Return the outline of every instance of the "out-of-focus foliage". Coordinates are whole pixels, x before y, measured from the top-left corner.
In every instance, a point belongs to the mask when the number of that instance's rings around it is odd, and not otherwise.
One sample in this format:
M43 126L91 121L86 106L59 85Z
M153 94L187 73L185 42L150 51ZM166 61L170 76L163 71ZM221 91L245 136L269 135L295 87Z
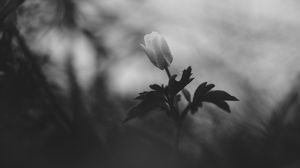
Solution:
M297 113L299 108L299 82L297 78L299 70L299 37L298 1L285 2L277 0L254 1L234 0L225 2L220 0L203 0L173 1L169 0L133 1L112 1L84 0L80 1L62 0L28 0L13 14L8 16L10 23L16 23L26 45L50 87L57 103L65 115L73 133L68 135L62 128L54 114L56 110L32 67L32 63L25 55L19 41L10 33L2 29L0 34L1 66L0 76L1 136L1 167L29 166L46 167L129 167L266 167L299 167L299 117ZM145 66L145 59L138 45L142 40L142 35L154 30L165 34L173 53L178 59L174 60L175 68L171 70L178 73L180 68L190 65L194 67L194 74L204 80L224 87L219 89L228 90L242 101L232 106L230 115L219 112L214 106L204 105L202 113L196 113L194 119L188 116L183 131L180 157L171 155L175 132L168 119L160 110L156 110L147 118L133 121L126 125L121 124L126 109L132 104L125 96L138 92L144 85L160 79L159 70L152 69L150 64ZM191 86L190 90L196 90L197 86ZM119 93L125 97L121 102Z

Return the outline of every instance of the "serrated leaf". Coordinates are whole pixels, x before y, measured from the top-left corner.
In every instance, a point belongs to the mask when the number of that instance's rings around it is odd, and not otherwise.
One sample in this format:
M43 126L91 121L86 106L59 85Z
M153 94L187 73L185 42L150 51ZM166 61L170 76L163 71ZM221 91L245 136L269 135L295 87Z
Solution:
M193 115L196 111L197 113L198 107L202 107L202 102L203 96L207 93L213 88L216 86L213 84L207 84L207 82L204 82L200 84L197 88L195 92L193 97L193 101L191 107L191 112Z
M142 92L138 94L140 95L136 97L135 100L144 100L149 92Z
M224 101L237 101L239 100L235 97L231 95L224 91L220 90L209 91L203 98L203 101L212 103L216 105L222 109L228 112L231 112L229 105Z
M228 105L229 104L224 101L220 101L218 102L210 102L214 104L225 111L229 113L232 112L230 110L230 106Z
M197 88L194 94L194 99L193 97L194 101L193 99L194 103L196 101L200 101L206 93L210 91L211 89L215 87L215 85L213 84L208 84L207 86L207 82L203 82L205 83L201 83Z
M184 89L184 87L188 85L194 78L191 78L192 73L190 72L192 71L191 67L186 68L188 69L183 70L183 72L180 80L179 81L175 81L177 80L175 79L177 75L173 75L169 80L169 85L168 83L169 89L169 94L174 95L175 95L183 89Z
M224 91L220 90L210 90L216 85L211 84L207 84L207 82L203 82L205 83L200 84L196 90L194 94L194 96L191 108L191 112L193 113L197 112L199 106L200 107L201 107L203 102L207 102L215 104L215 105L224 110L228 112L230 112L230 108L227 102L224 101L238 101L238 99Z
M142 102L130 109L124 122L126 122L132 119L137 117L141 117L147 114L151 111L157 108L160 108L167 109L164 96L163 94L157 91L152 91L148 92L143 92L139 94L141 95L136 98L142 100Z
M204 99L208 101L216 101L221 100L226 101L224 100L231 101L237 101L239 100L235 97L231 95L224 91L220 90L214 90L209 92L205 95Z

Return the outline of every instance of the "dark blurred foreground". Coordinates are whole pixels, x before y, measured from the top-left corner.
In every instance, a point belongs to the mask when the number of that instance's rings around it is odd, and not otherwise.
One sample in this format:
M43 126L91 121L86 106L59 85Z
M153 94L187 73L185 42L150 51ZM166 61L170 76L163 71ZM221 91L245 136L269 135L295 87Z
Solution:
M73 39L84 42L70 47L88 46L94 49L96 57L90 58L91 62L97 62L96 66L103 67L102 62L110 59L110 51L102 43L102 39L93 32L92 26L88 28L80 26L77 22L76 13L78 2L69 0L59 1L27 1L25 5L20 0L3 0L1 4L0 17L1 21L0 34L0 150L1 155L0 162L0 167L74 167L141 168L155 167L168 168L184 167L231 168L249 167L274 168L300 167L300 119L298 114L299 106L299 89L300 79L295 79L293 83L286 86L287 94L268 110L269 117L264 117L265 108L268 104L263 91L252 87L245 82L240 82L243 92L246 96L241 99L242 108L239 113L226 114L218 111L212 106L205 106L202 112L195 117L189 117L185 122L178 152L174 150L175 136L175 130L171 121L159 110L146 117L133 120L126 124L122 123L127 109L134 103L128 98L119 97L110 93L107 83L107 70L99 68L92 72L88 71L80 75L82 71L77 67L81 61L79 52L62 52L65 59L54 58L42 52L33 52L31 40L42 25L30 23L30 19L38 14L42 15L53 14L53 10L57 12L55 19L49 18L45 22L50 25L49 31L55 30L54 34L58 32L72 36L72 40L60 41L62 46L67 46ZM102 18L107 19L107 24L111 24L115 17L110 13L104 10ZM44 6L48 6L50 11L37 11ZM143 33L136 32L137 36Z

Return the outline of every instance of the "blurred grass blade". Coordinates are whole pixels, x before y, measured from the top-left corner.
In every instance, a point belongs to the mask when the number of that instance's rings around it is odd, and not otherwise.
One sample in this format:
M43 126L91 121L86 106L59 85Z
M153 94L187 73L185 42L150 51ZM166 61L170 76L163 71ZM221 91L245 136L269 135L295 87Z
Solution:
M2 23L8 15L16 10L24 1L25 0L2 0L4 1L0 1L0 23Z

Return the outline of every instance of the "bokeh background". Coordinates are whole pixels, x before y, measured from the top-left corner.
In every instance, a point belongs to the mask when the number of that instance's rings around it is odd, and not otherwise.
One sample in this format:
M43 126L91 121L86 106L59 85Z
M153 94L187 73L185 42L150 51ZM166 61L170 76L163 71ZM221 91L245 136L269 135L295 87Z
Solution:
M300 3L296 0L184 0L130 0L26 0L17 12L16 17L17 26L32 52L36 54L38 59L48 60L41 67L48 81L58 89L57 94L60 104L72 120L76 120L79 129L88 123L87 130L92 127L100 142L102 151L110 151L101 153L103 160L118 160L112 167L288 167L299 167L300 140L299 129L299 96L300 26ZM216 84L216 88L224 90L239 98L239 102L230 103L232 113L228 114L208 104L196 114L186 120L180 146L181 156L170 156L168 152L172 148L174 139L174 129L170 120L159 111L147 116L133 120L126 124L121 124L129 108L136 103L133 99L138 93L149 89L148 85L155 83L167 83L167 77L165 73L152 65L140 47L144 36L153 31L159 32L166 38L174 58L170 68L171 72L180 74L185 67L192 66L195 79L187 88L193 92L198 84L205 81ZM35 139L30 136L28 144L57 136L50 123L40 126L39 134L46 132L42 138ZM77 110L82 108L74 104L74 82L80 93L80 103L87 109L88 113L82 114L85 110ZM70 74L68 67L70 59L74 73ZM37 111L31 110L28 115L39 116ZM87 135L81 133L79 134L82 139L89 139ZM61 143L61 138L58 139L54 146ZM20 129L16 128L15 135L19 134ZM3 144L14 146L10 141ZM76 110L79 121L74 118ZM77 79L72 82L72 75ZM15 151L19 152L20 148L16 147ZM105 164L101 161L97 166ZM83 141L88 144L94 143Z

